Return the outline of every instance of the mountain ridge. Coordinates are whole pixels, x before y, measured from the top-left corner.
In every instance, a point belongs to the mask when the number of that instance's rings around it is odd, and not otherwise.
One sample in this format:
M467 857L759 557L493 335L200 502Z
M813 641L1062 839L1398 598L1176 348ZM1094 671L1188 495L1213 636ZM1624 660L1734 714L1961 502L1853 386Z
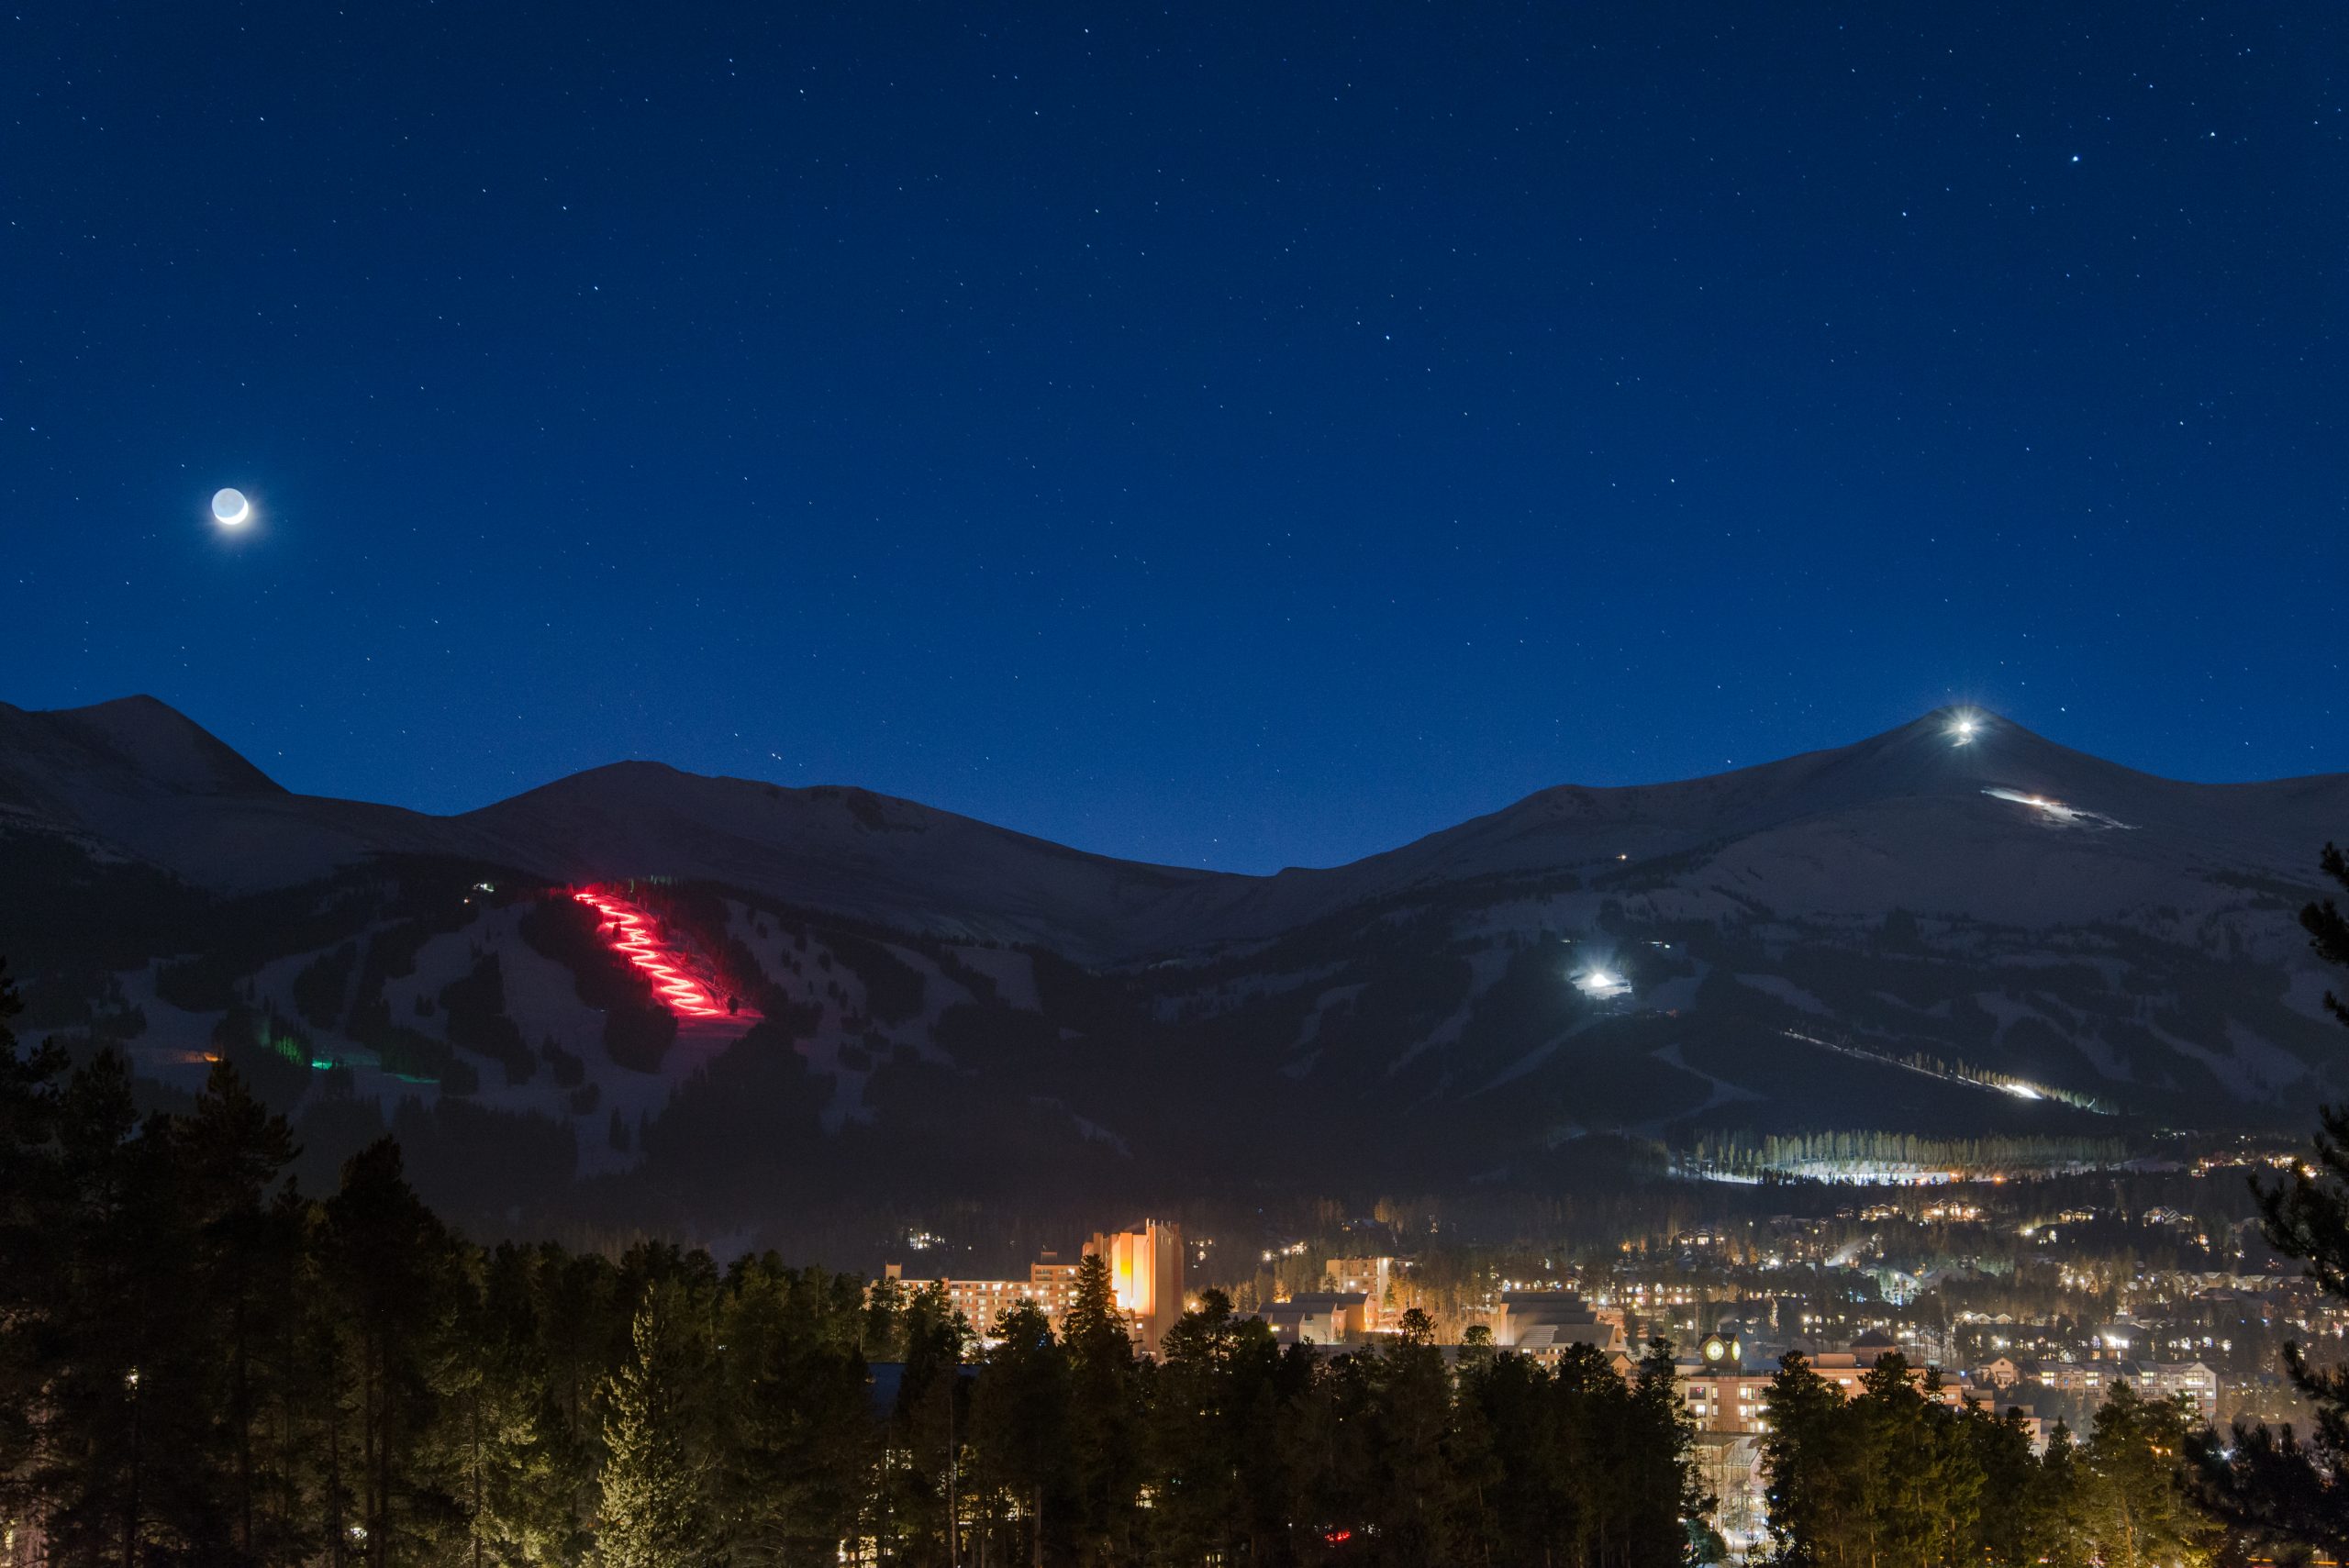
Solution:
M2161 1129L2258 1129L2349 1091L2349 1072L2297 910L2322 892L2317 851L2349 830L2349 774L2212 786L2163 779L2070 750L1991 715L1942 709L1866 740L1698 779L1604 788L1561 784L1346 865L1252 875L1117 861L851 785L787 787L629 761L583 772L454 817L286 793L160 704L39 715L0 706L0 947L28 977L28 1027L124 1040L141 1081L192 1092L208 1057L251 1030L347 1076L294 1068L276 1091L323 1163L373 1128L448 1151L451 1190L535 1147L540 1185L635 1173L703 1215L804 1202L807 1192L1127 1184L1139 1193L1238 1182L1536 1183L1587 1139L1613 1136L1688 1151L1821 1130L2007 1140L2100 1158ZM680 1023L672 1048L620 1027L609 982L550 916L583 883L640 900L679 962L750 1011Z
M1996 716L1944 707L1873 737L1711 775L1631 785L1553 784L1468 820L1346 863L1260 874L1172 866L1095 853L918 802L847 785L789 786L628 759L583 771L449 817L288 792L193 720L150 696L42 712L0 705L0 807L81 832L206 887L238 892L298 881L382 853L472 856L545 876L610 879L652 874L729 882L873 919L898 918L991 940L1044 940L1102 960L1269 937L1354 903L1468 877L1605 873L1728 840L1751 840L1845 813L1909 815L1922 839L1943 829L1909 803L1933 802L1969 830L1994 800L2031 819L2035 798L2176 838L2184 827L2194 862L2264 872L2303 870L2326 825L2349 817L2349 773L2212 785L2165 779L2064 747ZM2266 818L2228 828L2209 806ZM1954 739L1961 718L1976 727L1970 740Z

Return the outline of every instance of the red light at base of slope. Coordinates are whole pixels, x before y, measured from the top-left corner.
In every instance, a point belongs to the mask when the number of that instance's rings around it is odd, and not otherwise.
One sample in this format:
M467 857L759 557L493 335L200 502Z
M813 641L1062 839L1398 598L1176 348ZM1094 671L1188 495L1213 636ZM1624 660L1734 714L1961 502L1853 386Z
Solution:
M592 892L573 893L573 899L598 911L610 929L605 933L616 951L646 973L659 997L677 1014L691 1018L726 1017L726 1009L696 980L656 945L644 914L615 897Z

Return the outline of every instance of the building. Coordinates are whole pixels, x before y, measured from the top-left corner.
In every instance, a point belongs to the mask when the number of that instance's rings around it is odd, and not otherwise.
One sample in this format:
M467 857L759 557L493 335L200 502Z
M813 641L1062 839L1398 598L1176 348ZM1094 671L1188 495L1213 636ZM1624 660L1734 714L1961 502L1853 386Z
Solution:
M1716 1500L1710 1520L1736 1557L1742 1558L1766 1533L1765 1475L1761 1447L1764 1400L1771 1371L1744 1366L1745 1347L1740 1336L1731 1329L1708 1336L1695 1354L1676 1359L1675 1372L1682 1396L1696 1429L1694 1458L1704 1486Z
M2195 1414L2208 1420L2218 1410L2219 1379L2214 1370L2199 1361L2181 1363L2126 1361L2112 1370L2116 1379L2130 1383L2134 1391L2144 1398L2157 1400L2176 1396L2181 1398Z
M2089 1337L2092 1359L2114 1361L2130 1359L2134 1346L2142 1332L2140 1327L2124 1312L2111 1321L2096 1327Z
M2115 1373L2114 1364L2105 1362L2042 1362L2039 1366L2038 1380L2048 1390L2090 1404L2100 1403L2110 1381Z
M1275 1338L1285 1343L1307 1343L1327 1346L1357 1342L1373 1330L1374 1310L1366 1295L1355 1292L1328 1292L1299 1295L1262 1307L1257 1314L1272 1328Z
M1388 1304L1397 1262L1393 1257L1332 1258L1324 1262L1324 1284L1328 1292L1342 1295L1361 1295L1367 1298L1365 1331L1375 1332L1387 1326Z
M1629 1366L1630 1357L1623 1314L1619 1309L1593 1307L1576 1292L1543 1290L1503 1292L1490 1325L1495 1345L1553 1365L1574 1343L1588 1344L1620 1364Z
M1057 1331L1074 1299L1077 1264L1060 1262L1053 1253L1031 1264L1027 1279L948 1279L934 1281L904 1278L901 1265L886 1264L884 1277L913 1291L935 1284L943 1287L950 1304L977 1334L990 1336L1001 1312L1022 1301L1031 1302L1041 1308Z
M1180 1229L1174 1225L1147 1219L1138 1230L1096 1234L1085 1245L1085 1256L1101 1255L1108 1262L1114 1302L1144 1350L1154 1354L1163 1334L1185 1311L1185 1253ZM1079 1265L1048 1252L1030 1266L1026 1279L914 1279L904 1277L901 1264L885 1265L884 1277L909 1291L939 1285L952 1305L980 1335L990 1334L1001 1312L1021 1301L1035 1303L1058 1332L1074 1301Z
M1696 1436L1692 1455L1702 1486L1716 1500L1709 1519L1736 1558L1743 1559L1767 1534L1766 1473L1759 1434L1726 1434L1700 1431Z
M1115 1300L1145 1351L1155 1354L1163 1336L1186 1310L1186 1252L1179 1226L1145 1218L1138 1229L1097 1235L1085 1245L1086 1255L1101 1255L1108 1261Z

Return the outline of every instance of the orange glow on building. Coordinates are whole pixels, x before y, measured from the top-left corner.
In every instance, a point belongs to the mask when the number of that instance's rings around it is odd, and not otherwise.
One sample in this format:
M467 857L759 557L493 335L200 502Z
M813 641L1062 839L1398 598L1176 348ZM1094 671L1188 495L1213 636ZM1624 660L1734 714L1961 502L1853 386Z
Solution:
M1132 1324L1145 1350L1154 1352L1164 1331L1172 1328L1185 1309L1185 1252L1179 1226L1146 1219L1139 1229L1096 1235L1085 1248L1086 1253L1101 1255L1108 1263L1116 1305Z
M1084 1256L1100 1256L1108 1267L1114 1307L1145 1351L1155 1354L1163 1338L1186 1310L1185 1250L1179 1225L1146 1220L1135 1230L1096 1234L1084 1247ZM940 1285L952 1307L982 1335L990 1331L1001 1311L1022 1300L1036 1304L1058 1332L1075 1301L1079 1266L1049 1252L1030 1266L1027 1279L907 1279L899 1264L886 1264L883 1278L908 1291Z

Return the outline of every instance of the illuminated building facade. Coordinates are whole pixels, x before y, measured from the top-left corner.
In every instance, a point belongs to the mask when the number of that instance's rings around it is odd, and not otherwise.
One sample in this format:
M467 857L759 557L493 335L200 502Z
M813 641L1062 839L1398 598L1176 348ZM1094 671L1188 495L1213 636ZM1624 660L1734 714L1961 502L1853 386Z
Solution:
M1339 1295L1357 1295L1366 1298L1364 1331L1375 1332L1384 1327L1390 1290L1397 1262L1393 1257L1383 1256L1364 1258L1332 1258L1324 1264L1325 1290Z
M2113 1365L2109 1362L2044 1362L2039 1367L2037 1380L2052 1391L2091 1403L2100 1403L2114 1374Z
M1085 1256L1101 1255L1108 1263L1115 1305L1145 1351L1155 1353L1161 1339L1186 1309L1186 1255L1179 1226L1147 1219L1138 1230L1097 1234L1085 1246ZM941 1285L951 1304L982 1337L990 1334L1001 1312L1024 1300L1040 1307L1057 1333L1074 1302L1079 1265L1048 1253L1030 1266L1026 1279L916 1279L904 1277L901 1264L886 1265L884 1277L908 1291Z
M1371 1329L1373 1320L1367 1296L1358 1292L1306 1293L1260 1308L1257 1315L1265 1321L1279 1342L1328 1346L1359 1342Z
M1589 1344L1620 1367L1630 1366L1624 1314L1619 1309L1592 1307L1575 1291L1504 1291L1490 1325L1495 1345L1553 1366L1574 1343Z
M1138 1230L1097 1234L1086 1244L1085 1254L1102 1256L1108 1262L1115 1301L1144 1350L1154 1354L1165 1331L1172 1328L1186 1308L1186 1254L1179 1225L1145 1219Z
M2177 1363L2132 1361L2121 1363L2115 1373L2117 1380L2129 1382L2136 1393L2147 1399L2180 1398L2199 1417L2208 1420L2218 1410L2219 1377L2212 1368L2199 1362Z
M1000 1313L1022 1301L1031 1302L1041 1308L1057 1331L1074 1296L1076 1264L1062 1264L1049 1256L1030 1265L1028 1279L960 1279L927 1280L904 1278L901 1264L886 1265L884 1276L910 1293L936 1284L943 1288L950 1305L982 1337L991 1336Z

